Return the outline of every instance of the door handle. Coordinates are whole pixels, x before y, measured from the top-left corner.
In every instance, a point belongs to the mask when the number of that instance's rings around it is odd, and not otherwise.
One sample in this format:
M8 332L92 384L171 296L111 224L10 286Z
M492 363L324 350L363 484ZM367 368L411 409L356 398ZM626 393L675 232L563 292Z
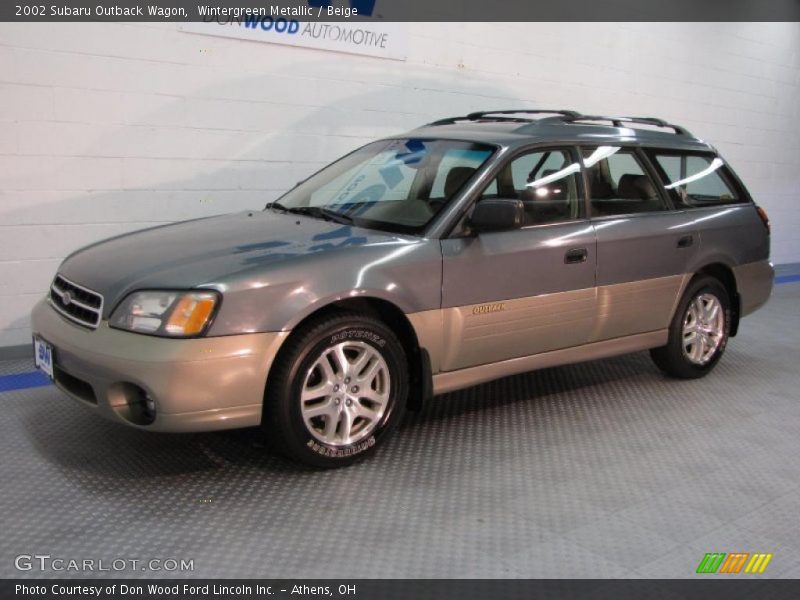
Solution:
M586 262L588 256L588 252L586 248L574 248L576 249L571 249L566 252L564 260L565 264L577 264L581 263Z
M692 235L687 235L680 238L677 243L677 248L687 248L692 246L694 241Z

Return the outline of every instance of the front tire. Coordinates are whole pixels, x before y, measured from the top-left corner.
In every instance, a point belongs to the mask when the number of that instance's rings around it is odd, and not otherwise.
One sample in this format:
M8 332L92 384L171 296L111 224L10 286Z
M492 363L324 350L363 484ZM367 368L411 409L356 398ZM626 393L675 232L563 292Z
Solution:
M408 394L408 365L403 346L393 332L382 322L370 316L353 313L337 313L327 317L313 321L295 332L277 358L265 392L263 427L273 448L289 458L315 467L330 468L345 466L372 453L388 436L403 417Z
M731 317L731 309L730 298L726 289L717 279L709 276L699 276L691 281L679 304L669 329L668 343L664 346L650 350L652 359L659 368L670 376L686 379L703 377L711 371L724 353L729 337Z

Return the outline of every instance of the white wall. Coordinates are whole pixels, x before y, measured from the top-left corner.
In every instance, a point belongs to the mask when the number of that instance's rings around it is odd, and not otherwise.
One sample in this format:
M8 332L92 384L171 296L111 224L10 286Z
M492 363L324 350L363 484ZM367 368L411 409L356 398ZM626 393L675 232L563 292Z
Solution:
M487 108L522 107L572 108L586 112L650 115L676 121L719 147L772 217L775 262L800 261L800 24L410 24L409 60L401 62L182 33L172 24L37 24L0 24L0 346L29 343L29 309L46 290L60 260L72 250L100 238L162 222L260 206L312 170L361 143L441 117Z

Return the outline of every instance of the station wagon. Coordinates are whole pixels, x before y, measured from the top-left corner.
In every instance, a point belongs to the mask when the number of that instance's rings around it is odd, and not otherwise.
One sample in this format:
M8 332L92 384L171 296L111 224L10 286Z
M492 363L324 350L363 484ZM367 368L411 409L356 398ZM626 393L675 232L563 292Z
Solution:
M417 409L436 395L535 369L647 350L663 373L680 378L701 378L715 367L742 318L766 303L772 288L769 222L737 176L715 149L677 125L653 118L611 117L560 110L502 110L443 119L407 133L365 145L314 174L263 209L192 220L123 235L88 246L67 257L32 316L36 362L65 393L98 414L142 430L183 432L261 426L267 443L291 458L318 467L342 466L373 452L400 422L406 409Z

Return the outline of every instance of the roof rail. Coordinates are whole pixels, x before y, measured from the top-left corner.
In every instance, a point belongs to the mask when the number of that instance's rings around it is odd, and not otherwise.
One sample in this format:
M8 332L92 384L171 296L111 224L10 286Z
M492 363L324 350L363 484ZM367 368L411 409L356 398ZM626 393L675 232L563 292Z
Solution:
M470 120L477 120L492 115L528 114L556 114L571 118L575 118L580 116L580 113L570 110L557 110L535 109L522 109L520 110L507 110L485 111L469 113L466 118Z
M594 115L587 115L579 114L575 116L566 116L563 120L570 123L585 121L607 121L612 123L616 127L624 127L629 123L648 125L664 128L671 128L677 135L689 135L689 132L681 126L669 123L661 119L652 117L631 117L625 116L617 117Z
M503 110L472 112L465 116L444 118L428 124L427 126L435 126L453 124L462 121L476 121L485 119L496 121L527 123L535 122L535 119L520 117L512 115L538 115L545 114L554 115L553 120L559 119L566 123L578 123L586 121L608 121L615 127L624 127L628 124L641 124L664 128L671 128L678 135L691 135L686 129L678 125L669 123L661 119L650 117L632 117L624 116L618 117L582 114L576 111L568 110L521 109L517 110Z
M518 110L502 110L473 112L463 116L445 118L428 124L428 126L434 126L452 124L461 121L477 121L489 117L496 121L523 122L523 123L532 122L534 119L505 116L503 115L528 114L550 114L573 118L579 117L581 114L575 111L567 110L524 109Z

